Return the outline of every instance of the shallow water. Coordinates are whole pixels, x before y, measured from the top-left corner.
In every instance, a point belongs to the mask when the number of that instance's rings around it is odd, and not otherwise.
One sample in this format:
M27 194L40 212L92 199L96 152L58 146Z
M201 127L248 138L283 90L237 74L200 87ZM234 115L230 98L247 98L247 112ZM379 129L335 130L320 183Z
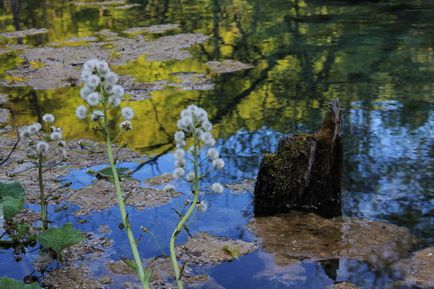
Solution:
M373 1L258 1L207 1L131 1L141 5L127 9L89 7L73 5L69 2L49 1L20 1L20 10L14 14L9 7L0 8L0 32L36 28L48 28L48 33L21 38L1 39L1 44L24 44L37 47L55 42L65 45L67 38L92 36L103 28L120 33L129 27L171 23L179 23L179 29L164 33L169 36L182 32L199 32L209 36L209 40L191 48L192 57L181 61L149 61L142 57L114 68L117 72L135 77L137 81L175 80L171 73L184 72L206 73L215 85L215 89L198 91L172 87L152 92L150 99L131 103L137 113L135 120L135 133L129 141L129 145L157 159L136 171L133 177L141 180L173 170L170 139L179 113L187 104L195 103L208 110L219 140L218 144L227 165L224 172L211 176L208 181L216 178L227 184L255 177L262 153L274 150L281 134L315 130L320 123L322 110L330 99L339 97L345 110L343 128L345 150L343 208L345 215L378 219L409 228L421 241L421 246L434 245L433 133L434 129L433 100L434 90L433 31L434 4L431 0L377 2ZM349 280L362 288L394 288L391 281L398 278L386 268L379 270L359 261L337 260L331 265L318 262L306 262L289 266L278 266L268 253L259 250L233 262L218 265L209 272L216 282L225 288L325 288L335 281ZM77 86L35 91L30 87L9 87L2 85L0 91L11 95L11 102L5 105L14 113L13 125L22 125L38 119L48 111L58 118L67 138L92 137L92 132L75 121L73 112L79 101ZM244 227L252 216L252 193L234 194L227 190L222 196L204 195L210 206L207 212L197 214L190 227L193 232L205 231L215 235L251 240L255 238ZM52 212L49 217L57 224L71 222L83 231L96 231L101 223L108 224L113 231L115 255L129 255L128 245L118 227L118 212L115 207L81 218L70 214L76 209L70 205L66 211ZM174 201L163 206L142 211L130 209L130 217L154 232L162 244L167 244L175 221ZM21 279L33 270L31 264L32 254L27 254L23 262L15 263L8 251L0 257L0 275ZM221 75L209 72L205 64L208 60L234 59L254 65L253 69ZM23 63L15 51L0 55L0 77L10 81L6 71ZM139 247L144 258L160 254L160 249L149 235L144 235ZM84 170L71 172L65 181L72 181L75 189L89 184L93 179ZM162 35L144 34L150 40ZM218 288L216 284L207 284L202 288ZM134 169L138 164L124 164Z

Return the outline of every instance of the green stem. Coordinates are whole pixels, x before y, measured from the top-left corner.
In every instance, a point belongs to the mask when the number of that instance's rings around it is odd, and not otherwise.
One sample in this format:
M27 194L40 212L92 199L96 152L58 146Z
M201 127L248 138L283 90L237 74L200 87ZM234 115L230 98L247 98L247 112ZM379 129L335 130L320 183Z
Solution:
M143 270L142 262L137 248L137 244L132 231L131 226L128 220L122 191L120 184L118 173L114 161L110 135L108 125L108 119L106 103L104 101L103 105L104 111L104 122L103 126L104 132L106 139L106 146L109 162L111 166L115 188L118 203L124 228L127 234L134 260L136 264L139 277L142 284L143 289L150 289L147 279Z
M47 200L45 196L43 179L42 164L42 154L39 154L38 159L38 172L39 192L40 212L41 216L42 226L43 230L49 229L48 228L48 221L47 214L48 216L47 209Z
M199 195L199 173L198 169L199 169L198 159L197 138L195 133L193 133L194 141L193 161L194 167L194 172L195 178L194 183L193 196L194 194L193 200L185 215L181 219L177 225L171 236L170 243L170 257L172 265L175 275L178 289L182 289L184 288L182 280L181 281L180 271L177 260L175 248L176 240L179 234L183 229L185 224L190 217L194 210L197 204Z

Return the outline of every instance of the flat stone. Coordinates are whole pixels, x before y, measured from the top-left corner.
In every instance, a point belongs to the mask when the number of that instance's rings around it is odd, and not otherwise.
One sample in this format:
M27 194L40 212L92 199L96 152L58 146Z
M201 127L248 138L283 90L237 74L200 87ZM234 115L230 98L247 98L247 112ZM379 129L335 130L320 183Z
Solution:
M343 218L325 219L314 214L295 213L278 216L254 218L247 227L257 236L264 250L274 255L277 264L290 264L298 260L306 259L315 261L341 258L365 261L378 268L391 264L408 254L411 250L415 240L407 228L401 227L383 222L352 218Z
M0 109L0 125L9 122L10 118L11 118L11 114L9 109L1 108Z
M352 283L348 282L341 282L339 283L334 284L327 289L361 289Z
M168 31L177 29L179 28L179 24L162 24L158 25L154 25L145 27L132 27L127 29L123 31L125 33L129 33L133 34L138 33L142 33L144 32L158 34L164 33Z
M413 254L411 258L406 259L399 261L395 267L399 269L403 273L404 279L401 283L408 286L415 286L418 288L423 288L425 289L434 288L434 247L429 247L422 250L418 251Z
M5 94L1 94L0 92L0 105L5 104L8 100L7 96Z
M0 36L7 38L19 38L27 36L35 35L39 34L43 34L48 33L48 30L44 28L39 29L31 28L30 29L22 30L17 31L0 33Z
M221 74L226 73L230 73L234 72L249 69L254 67L250 64L246 64L236 60L224 60L222 61L211 61L206 63L206 64L213 72Z

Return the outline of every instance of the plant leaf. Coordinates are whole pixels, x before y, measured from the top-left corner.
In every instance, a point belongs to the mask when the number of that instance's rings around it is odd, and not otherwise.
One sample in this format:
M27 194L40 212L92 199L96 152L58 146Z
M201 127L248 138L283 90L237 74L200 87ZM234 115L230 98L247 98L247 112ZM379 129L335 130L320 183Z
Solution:
M126 265L132 269L137 273L138 272L138 268L134 260L133 260L126 258L122 258L122 260Z
M103 169L96 172L94 172L95 176L99 179L104 179L113 180L113 172L111 167L107 167ZM129 168L117 168L117 170L119 178L121 178L129 176L130 170Z
M0 208L6 220L10 220L11 219L22 210L24 206L24 202L25 192L21 185L16 182L14 183L0 183Z
M5 277L1 277L0 280L0 288L3 289L38 289L39 287L37 282L35 282L31 284L25 284L24 282L9 278Z
M40 244L53 250L61 257L62 250L76 244L80 243L84 238L81 232L73 228L71 224L67 224L62 227L58 228L51 228L37 235L37 240Z

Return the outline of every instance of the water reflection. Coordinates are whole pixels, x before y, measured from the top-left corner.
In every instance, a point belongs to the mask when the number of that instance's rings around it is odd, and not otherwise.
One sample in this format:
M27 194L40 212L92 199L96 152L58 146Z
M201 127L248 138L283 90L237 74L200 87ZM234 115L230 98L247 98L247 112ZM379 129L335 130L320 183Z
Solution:
M171 171L173 158L167 154L173 147L171 139L179 112L188 104L197 103L209 111L227 167L224 175L211 175L229 183L254 178L262 153L273 150L281 134L299 131L314 131L320 122L322 109L331 98L340 97L345 110L344 119L345 161L343 210L345 215L375 218L408 227L426 245L434 244L433 152L433 37L434 4L428 0L359 1L247 0L156 1L150 0L127 1L138 5L125 10L117 7L79 6L70 1L45 0L41 1L12 0L0 2L0 32L33 28L48 28L48 34L0 40L0 79L14 81L6 71L27 63L18 56L16 43L30 46L65 45L68 38L94 36L103 29L122 34L124 30L133 26L179 23L181 32L199 32L212 37L206 42L191 49L193 57L183 61L151 62L144 56L114 68L117 72L134 77L138 81L174 80L174 72L203 72L217 85L211 91L188 91L178 88L166 88L151 93L151 99L130 103L136 111L136 132L129 140L129 145L155 157L154 161L139 167L135 164L124 164L137 169L133 176L140 180ZM364 288L387 288L389 280L396 278L386 271L377 272L362 262L339 260L338 264L304 263L280 268L267 253L260 251L212 269L214 284L207 284L204 288L292 288L325 288L334 281L349 280ZM77 87L68 86L53 90L35 90L30 87L0 87L0 91L8 94L11 102L5 105L16 115L12 124L21 125L37 120L46 112L54 113L68 138L93 137L93 131L75 121L73 111L80 101ZM192 224L192 230L245 239L251 238L244 227L252 213L250 193L237 196L227 192L219 196L204 195L211 208L205 213L200 213ZM88 222L81 225L72 213L75 207L70 207L68 211L52 215L56 223L73 222L79 229L96 231L102 219L111 226L116 244L116 254L128 255L128 246L117 227L118 213L115 207L87 217ZM174 215L172 202L162 207L143 211L130 210L130 214L154 231L163 245L167 243ZM205 64L208 60L234 59L254 65L254 69L221 75L210 72ZM10 252L6 252L0 263L0 274L22 279L30 267L30 260L10 267ZM149 236L144 236L140 245L145 257L159 254L159 248ZM82 171L74 171L69 176L77 189L93 180ZM145 34L146 40L161 36Z

